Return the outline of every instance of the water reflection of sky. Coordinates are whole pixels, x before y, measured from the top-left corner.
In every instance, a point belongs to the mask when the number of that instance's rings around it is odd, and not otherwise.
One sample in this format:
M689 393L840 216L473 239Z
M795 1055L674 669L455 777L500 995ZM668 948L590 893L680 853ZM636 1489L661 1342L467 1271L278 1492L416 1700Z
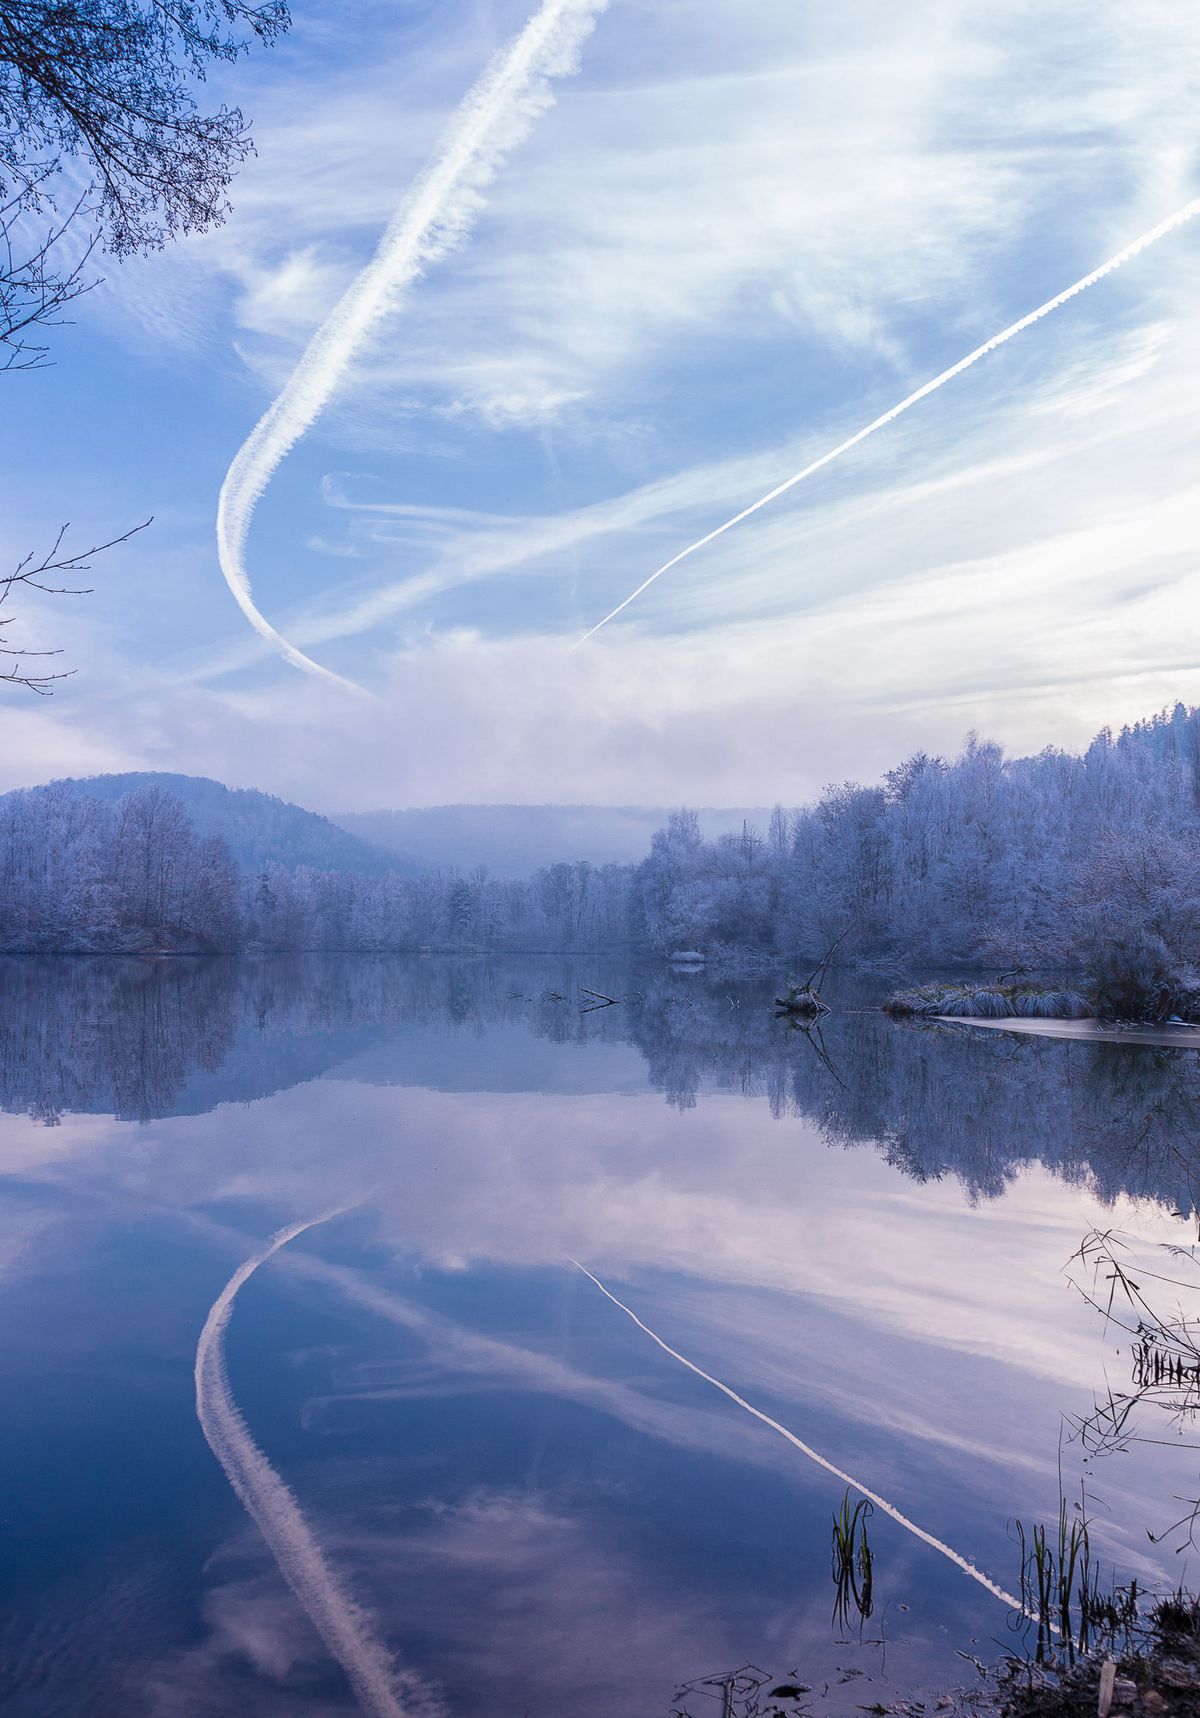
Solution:
M751 1660L817 1685L819 1711L853 1710L863 1684L836 1684L839 1666L879 1671L879 1649L838 1645L830 1629L829 1526L842 1486L663 1354L566 1261L580 1257L669 1342L1011 1588L1017 1567L1007 1522L1056 1512L1061 1428L1122 1365L1062 1272L1085 1230L1098 1221L1153 1239L1190 1237L1172 1208L1190 1134L1192 1062L1037 1043L1030 1052L903 1032L875 1015L830 1023L831 1070L775 1028L754 992L655 994L644 977L607 973L607 988L642 1000L582 1021L565 970L494 966L479 976L425 962L407 978L342 965L165 979L104 974L6 985L0 1059L5 1103L29 1113L0 1114L2 1451L6 1498L0 1710L21 1714L333 1714L354 1701L206 1446L195 1417L191 1369L199 1327L230 1274L275 1228L357 1200L358 1209L302 1236L250 1280L227 1337L230 1381L242 1414L380 1635L449 1712L665 1715L677 1681ZM882 1515L873 1522L879 1609L893 1681L964 1678L959 1650L1009 1640L1005 1608ZM1178 1576L1177 1558L1146 1541L1194 1471L1187 1451L1144 1445L1091 1471L1099 1549L1126 1574ZM1061 1456L1072 1493L1082 1472L1077 1443ZM1157 1105L1155 1129L1128 1153L1137 1120ZM123 1092L145 1121L112 1120Z

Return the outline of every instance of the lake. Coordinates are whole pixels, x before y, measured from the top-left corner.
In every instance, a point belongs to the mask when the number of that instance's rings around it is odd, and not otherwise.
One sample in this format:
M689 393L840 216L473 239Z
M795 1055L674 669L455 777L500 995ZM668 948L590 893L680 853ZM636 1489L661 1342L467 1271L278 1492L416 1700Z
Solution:
M780 1710L843 1713L968 1681L1023 1636L1011 1603L1021 1566L1014 1522L1052 1521L1083 1486L1105 1580L1178 1581L1178 1537L1150 1541L1200 1489L1186 1428L1165 1419L1125 1451L1089 1459L1074 1423L1129 1376L1129 1353L1081 1294L1069 1260L1094 1227L1121 1229L1135 1258L1163 1242L1193 1242L1200 1063L1194 1050L1077 1043L889 1021L847 982L818 1035L773 1019L770 987L602 959L10 960L0 964L0 1472L0 1709L6 1718L481 1713L537 1718L655 1718L736 1711L777 1684L812 1690ZM850 1478L874 1492L872 1614L835 1620L830 1531Z

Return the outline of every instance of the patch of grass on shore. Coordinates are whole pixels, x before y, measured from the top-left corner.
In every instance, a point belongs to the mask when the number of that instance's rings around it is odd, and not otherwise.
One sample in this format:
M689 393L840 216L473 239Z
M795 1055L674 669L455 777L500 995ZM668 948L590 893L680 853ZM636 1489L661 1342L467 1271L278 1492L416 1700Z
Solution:
M1068 1019L1090 1018L1092 1012L1082 995L1070 988L1031 984L1027 982L951 982L937 981L895 992L883 1006L892 1015L925 1018L944 1016L967 1018L1003 1018L1010 1017Z

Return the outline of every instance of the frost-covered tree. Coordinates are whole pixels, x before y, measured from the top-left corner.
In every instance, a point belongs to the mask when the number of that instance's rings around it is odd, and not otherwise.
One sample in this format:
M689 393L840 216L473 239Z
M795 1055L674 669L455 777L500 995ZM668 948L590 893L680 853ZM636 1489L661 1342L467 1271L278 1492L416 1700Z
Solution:
M972 736L955 759L916 754L889 771L879 786L840 783L808 807L773 812L765 837L752 827L706 842L695 812L673 813L640 866L554 863L524 880L497 880L485 869L412 878L271 861L240 876L221 837L198 839L181 800L160 786L138 788L109 806L69 782L0 798L0 947L8 950L165 948L392 953L428 948L604 952L622 950L732 952L774 962L822 955L836 942L846 956L928 967L959 963L1004 969L1081 966L1115 998L1127 978L1162 1000L1200 993L1200 712L1179 708L1118 735L1102 733L1081 757L1054 750L1014 760Z

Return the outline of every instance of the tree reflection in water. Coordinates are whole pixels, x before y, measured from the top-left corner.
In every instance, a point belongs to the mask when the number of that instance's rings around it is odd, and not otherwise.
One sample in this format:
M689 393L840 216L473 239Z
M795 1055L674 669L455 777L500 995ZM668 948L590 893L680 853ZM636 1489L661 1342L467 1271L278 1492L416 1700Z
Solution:
M775 1117L797 1116L816 1126L830 1147L870 1147L917 1181L957 1176L976 1199L999 1196L1023 1165L1036 1162L1110 1200L1125 1193L1187 1212L1196 1207L1200 1056L1188 1049L1063 1042L889 1019L870 1006L841 1006L812 1034L773 1019L770 984L711 984L695 975L554 956L496 960L328 956L230 960L9 959L0 963L0 1106L52 1125L65 1113L106 1113L137 1122L279 1091L329 1071L357 1050L415 1028L453 1036L516 1027L551 1044L623 1044L640 1052L650 1086L681 1110L723 1091L762 1099ZM594 993L618 999L614 1006L592 1007Z

